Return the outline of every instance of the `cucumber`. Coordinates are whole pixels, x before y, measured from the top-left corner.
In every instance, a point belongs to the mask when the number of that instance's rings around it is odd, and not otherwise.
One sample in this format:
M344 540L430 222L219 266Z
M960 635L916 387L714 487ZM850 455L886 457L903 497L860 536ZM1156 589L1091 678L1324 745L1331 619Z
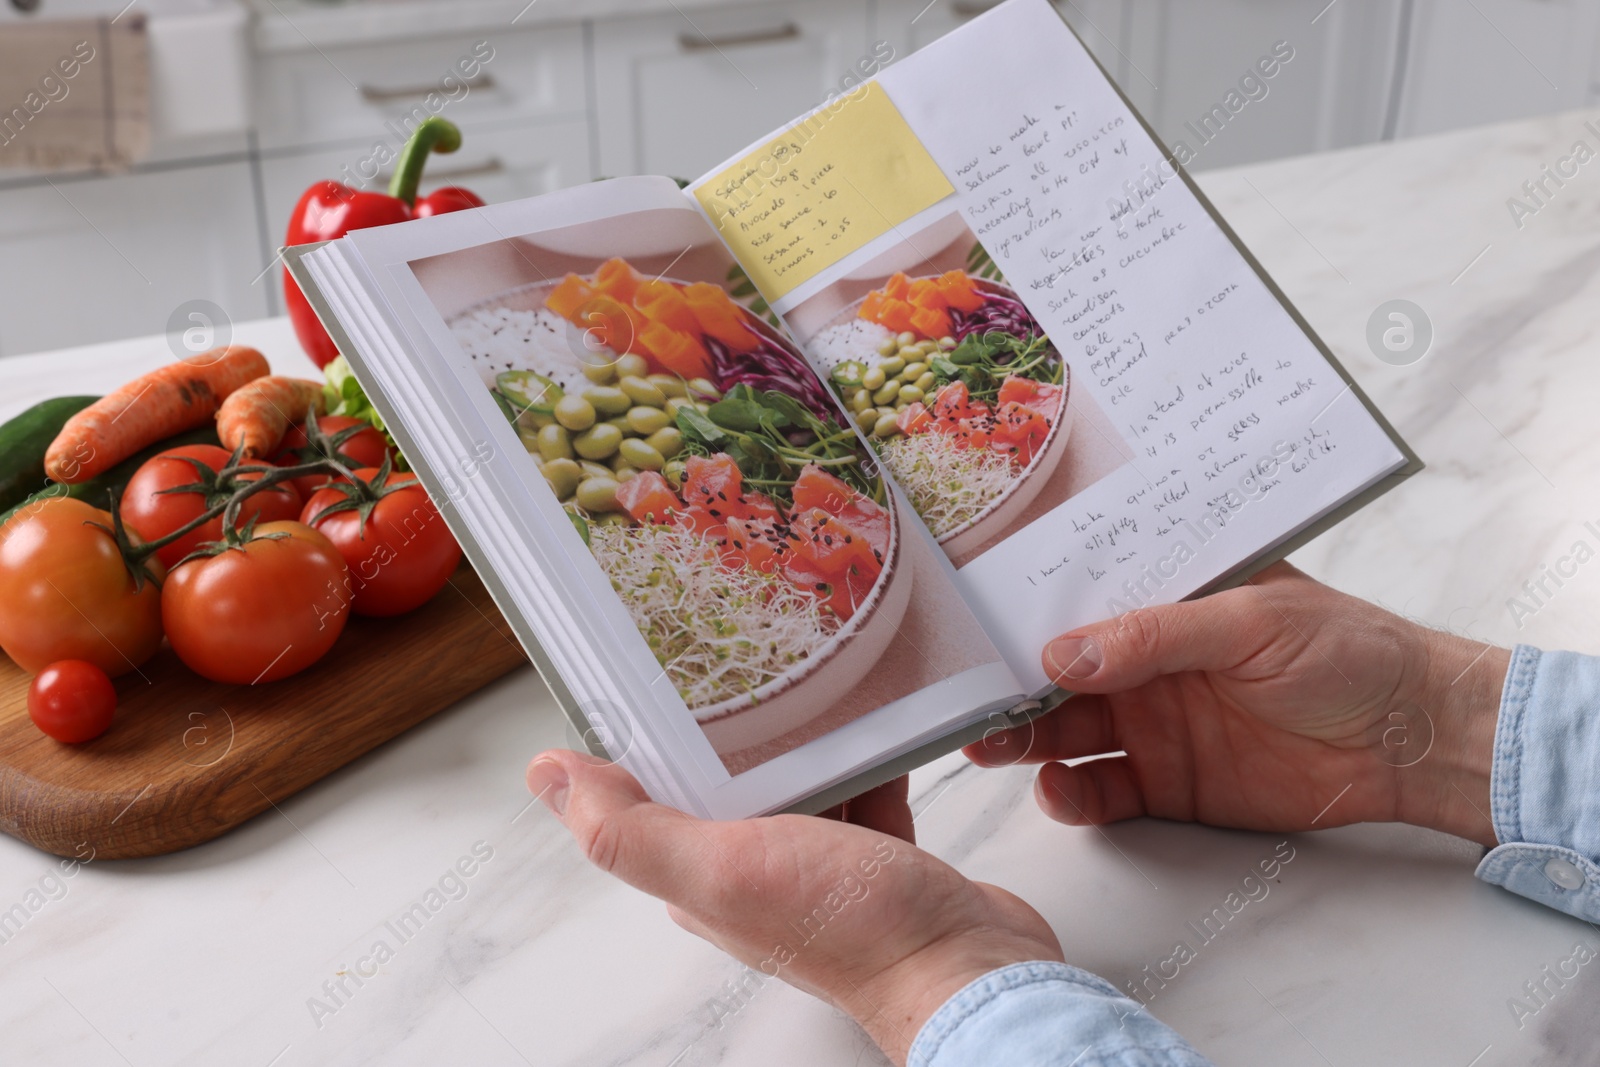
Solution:
M91 396L68 396L42 401L0 426L0 510L9 509L27 498L46 483L44 461L47 450L68 419L100 398Z
M69 485L51 483L0 513L0 527L13 515L34 502L63 496L82 500L98 508L107 509L113 496L120 498L121 493L140 466L156 455L169 449L186 445L220 445L214 423L178 434L151 445L99 475L80 483Z

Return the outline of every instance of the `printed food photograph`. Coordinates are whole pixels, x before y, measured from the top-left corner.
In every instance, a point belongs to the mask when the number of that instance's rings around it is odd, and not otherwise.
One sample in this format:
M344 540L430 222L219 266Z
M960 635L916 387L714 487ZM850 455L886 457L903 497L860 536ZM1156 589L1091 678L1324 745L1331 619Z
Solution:
M1127 462L1132 456L1097 404L1073 385L1072 367L1000 274L959 214L949 214L913 234L790 312L805 346L922 519L955 565L966 563Z
M872 452L855 432L836 395L758 302L729 255L692 211L663 210L435 257L411 265L455 337L677 691L731 773L747 769L931 683L993 659L980 632L939 619L938 602L956 597L921 533L913 534L895 507Z

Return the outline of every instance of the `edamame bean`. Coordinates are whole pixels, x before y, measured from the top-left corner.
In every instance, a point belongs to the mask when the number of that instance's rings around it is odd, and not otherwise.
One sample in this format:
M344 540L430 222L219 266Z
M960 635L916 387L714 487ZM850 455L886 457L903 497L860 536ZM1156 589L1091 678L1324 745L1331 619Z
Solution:
M898 400L901 405L906 405L923 400L924 396L924 391L914 385L904 385L899 388L898 395Z
M662 392L665 397L687 397L687 383L676 375L664 374L652 374L647 376L646 380Z
M938 344L939 348L946 351L953 350L958 346L957 340L951 336L946 336L939 339Z
M681 486L686 475L686 465L683 461L671 460L664 466L663 473L670 485L676 488Z
M881 365L867 370L862 377L863 388L874 393L883 387L887 377L887 373Z
M667 426L651 434L645 439L649 445L667 459L674 457L683 449L683 436L677 428L672 426Z
M576 453L585 459L596 460L606 459L616 453L623 439L623 431L607 423L599 423L575 436L573 443Z
M852 410L858 413L865 410L871 406L871 394L864 388L857 388L850 397L850 406Z
M665 409L666 413L675 420L679 411L686 407L691 409L695 409L695 403L692 399L675 397L670 399L666 402Z
M555 493L558 499L564 501L573 494L582 480L584 472L576 462L569 458L550 460L542 465L541 472Z
M640 470L660 470L665 464L665 457L645 440L638 438L629 438L622 441L619 448L619 455L630 465Z
M877 349L878 353L882 356L888 357L896 354L899 349L899 343L896 337L890 337L881 342Z
M917 343L918 339L916 335L908 331L900 333L897 338L898 343L901 348Z
M553 424L540 430L537 436L537 446L542 458L547 461L559 459L572 459L574 455L569 431L563 425Z
M617 467L615 477L619 484L626 483L639 475L640 470L628 465L624 464Z
M568 395L557 402L554 408L554 415L557 423L571 431L585 431L595 424L597 415L595 407L582 396L572 396Z
M914 362L905 366L904 370L900 376L902 380L909 383L914 382L930 369L926 362Z
M598 357L586 357L580 372L590 381L600 385L606 385L615 380L616 374L615 366L610 362L590 362L589 359Z
M673 418L660 408L649 406L637 406L629 410L626 419L632 432L643 436L647 436L669 426Z
M886 377L893 377L899 374L906 366L906 360L897 354L880 362L877 369Z
M891 404L897 395L900 387L896 380L885 384L873 394L873 402L880 407Z
M856 421L861 430L866 433L871 433L876 426L880 413L876 408L868 407L857 414Z
M617 506L616 493L620 483L613 477L592 477L585 480L576 487L576 501L581 508L592 512L605 512L615 510Z
M619 387L635 405L640 405L659 408L664 407L667 398L663 392L644 378L631 377L620 379Z
M721 399L722 394L712 381L702 378L696 378L689 381L688 386L691 395L697 398L706 397L714 400Z
M633 406L633 402L623 390L614 386L598 386L583 391L579 396L592 406L594 410L605 416L613 416L625 414Z
M648 373L649 367L644 357L633 353L628 353L619 357L616 363L616 371L620 378L638 377L642 378Z
M880 417L874 427L873 432L874 436L881 438L887 438L897 435L900 431L895 413L891 412Z
M609 466L596 462L584 459L579 459L578 463L583 477L610 477L614 473Z

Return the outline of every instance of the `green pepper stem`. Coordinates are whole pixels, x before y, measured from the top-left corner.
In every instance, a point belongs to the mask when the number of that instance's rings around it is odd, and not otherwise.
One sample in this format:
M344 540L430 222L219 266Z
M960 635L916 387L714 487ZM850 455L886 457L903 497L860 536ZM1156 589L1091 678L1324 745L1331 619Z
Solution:
M459 149L462 139L459 129L452 123L438 116L430 116L419 123L402 149L387 191L390 196L403 201L410 207L415 207L422 172L430 152L451 153Z

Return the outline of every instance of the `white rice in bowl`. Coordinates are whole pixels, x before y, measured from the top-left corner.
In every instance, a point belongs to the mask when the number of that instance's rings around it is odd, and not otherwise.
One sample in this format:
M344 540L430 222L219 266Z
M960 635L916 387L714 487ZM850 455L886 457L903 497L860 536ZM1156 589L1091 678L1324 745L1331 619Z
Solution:
M888 328L865 319L855 318L848 321L829 326L812 337L805 346L812 359L827 371L848 360L857 360L870 369L886 358L878 352L881 344L897 335Z
M487 386L494 387L497 374L510 370L528 370L548 378L567 392L579 391L589 384L582 374L581 350L573 346L581 344L582 338L567 321L548 309L524 310L491 307L472 310L451 322L452 333ZM596 359L616 358L597 349Z

